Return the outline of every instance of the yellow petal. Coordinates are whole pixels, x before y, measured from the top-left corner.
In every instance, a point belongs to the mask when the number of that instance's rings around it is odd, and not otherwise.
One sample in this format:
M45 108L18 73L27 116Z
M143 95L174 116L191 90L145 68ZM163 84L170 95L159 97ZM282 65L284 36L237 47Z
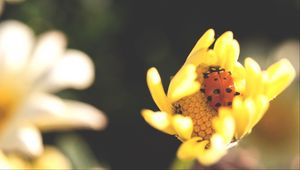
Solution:
M169 100L164 91L161 80L160 76L156 68L153 67L149 69L147 73L147 84L153 99L156 104L160 110L166 112L170 114L172 113L171 104L170 100Z
M8 163L10 164L8 165L12 167L11 168L7 168L8 169L32 169L32 164L31 166L30 162L25 159L21 157L22 156L14 153L11 154L8 154L6 158ZM1 167L0 168L3 169L7 169L5 168Z
M152 126L153 127L161 131L172 135L176 133L172 127L171 117L168 113L164 112L154 112L150 110L144 109L146 110L142 110L142 115L146 122Z
M228 143L230 143L234 135L235 129L235 123L233 118L232 115L231 109L227 108L220 108L219 111L219 116L214 119L213 120L213 126L217 134L219 134L223 137L225 142Z
M193 128L193 123L191 118L190 117L186 117L178 114L173 116L172 125L176 132L179 137L180 138L184 140L190 139L192 134Z
M255 100L256 112L254 118L252 120L251 125L252 127L250 128L254 127L263 116L266 112L269 106L269 101L267 97L263 95L259 95L261 96L257 96Z
M207 51L208 52L203 53L203 57L201 58L201 62L198 62L197 65L202 64L209 66L212 65L216 65L216 64L218 60L218 58L214 50L211 49Z
M187 160L191 160L196 158L199 154L203 153L204 150L206 145L208 144L208 140L202 141L200 137L195 137L181 144L177 152L177 157L180 159ZM200 140L201 142L199 142Z
M186 59L188 60L190 56L194 54L197 51L202 49L206 49L210 47L209 46L214 42L214 36L215 34L213 29L210 29L206 31L197 42L196 44L190 53L188 58Z
M242 136L247 134L247 133L251 132L252 128L251 123L255 119L257 111L255 103L253 99L247 98L244 102L244 112L247 116L248 118L249 116L249 119L246 124L246 126L244 130L244 134Z
M221 159L226 153L227 149L226 144L224 141L224 140L221 135L217 134L214 134L211 139L211 147L208 149L204 150L204 152L200 153L197 158L200 163L206 166L207 166L211 165L215 163Z
M296 72L292 65L291 64L287 59L283 59L278 62L272 65L266 70L268 77L268 83L265 88L266 88L266 95L268 96L269 100L272 100L274 98L284 90L293 80L296 74Z
M232 73L233 69L233 68L238 59L240 51L240 49L238 41L234 39L229 45L227 50L226 59L225 64L224 62L224 67L225 69L231 71Z
M188 57L186 61L182 67L184 67L186 65L191 64L197 66L202 63L204 63L204 61L208 59L206 59L207 57L207 51L209 50L205 49L199 49L199 50L194 52L193 54Z
M230 31L228 31L224 33L216 40L214 47L214 49L217 55L218 59L218 65L221 65L219 66L224 67L227 60L228 51L231 46L233 39L233 33Z
M0 169L12 169L12 166L11 166L9 161L5 154L0 150ZM1 4L1 0L0 2Z
M200 84L196 80L197 77L196 68L194 65L190 64L187 65L181 68L171 81L169 86L168 95L169 99L170 97L171 102L177 101L183 97L190 95L196 92L200 89Z
M234 118L236 127L235 133L235 137L238 139L242 138L245 135L252 130L252 123L256 116L256 114L255 114L257 110L254 102L253 99L249 98L246 98L244 101L241 96L236 96L233 101L232 114Z
M245 71L245 69L241 63L237 61L234 65L232 69L232 76L234 79L235 80L244 80L245 78L245 74L246 76Z
M262 94L263 92L262 79L262 75L260 67L254 60L250 58L246 58L245 61L246 79L246 90L244 94L244 95L249 97L254 96L258 94Z
M243 93L246 87L245 86L245 77L246 79L245 68L238 62L236 62L233 67L232 70L232 76L233 78L236 91L239 91L237 92Z
M33 164L33 168L36 169L51 169L55 170L56 169L71 169L71 163L60 151L53 147L46 147L44 152L41 156L34 160Z

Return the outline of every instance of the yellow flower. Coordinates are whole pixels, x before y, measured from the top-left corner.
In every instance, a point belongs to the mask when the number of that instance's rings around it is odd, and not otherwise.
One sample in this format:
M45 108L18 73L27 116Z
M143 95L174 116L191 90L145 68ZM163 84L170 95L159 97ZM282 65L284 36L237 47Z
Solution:
M183 142L178 150L177 155L180 159L198 159L202 164L207 165L213 164L221 158L228 151L226 150L234 145L247 134L251 132L252 129L262 117L268 108L270 100L273 99L289 85L295 76L295 70L287 59L283 59L267 68L267 70L262 71L259 65L252 58L246 58L244 66L237 61L239 56L239 43L233 37L233 33L229 31L224 33L214 42L214 29L209 29L198 41L190 53L183 65L170 82L167 95L163 88L160 76L156 68L150 68L147 73L147 83L153 99L160 111L156 112L146 109L142 111L142 115L146 121L153 127L170 135L174 135ZM213 72L217 73L217 77L218 84L206 82L206 80ZM229 82L233 82L233 87L227 92L230 93L237 92L230 100L226 90ZM204 90L216 87L220 87L212 96ZM218 80L225 73L229 73L228 80ZM213 49L208 48L214 43ZM215 106L211 104L217 102Z
M44 151L40 156L33 159L29 159L19 154L5 154L0 151L0 169L52 169L71 169L71 164L69 160L58 150L56 148L47 146Z
M45 131L61 129L77 128L82 127L96 129L102 129L106 124L106 118L101 111L90 105L77 101L62 99L52 94L66 88L84 89L90 86L94 79L94 68L93 63L87 55L80 51L71 49L66 49L66 39L62 33L57 31L53 31L42 34L36 41L34 35L31 29L22 23L15 21L5 21L0 24L0 149L6 152L14 151L18 151L31 156L36 156L42 153L43 149L40 131Z

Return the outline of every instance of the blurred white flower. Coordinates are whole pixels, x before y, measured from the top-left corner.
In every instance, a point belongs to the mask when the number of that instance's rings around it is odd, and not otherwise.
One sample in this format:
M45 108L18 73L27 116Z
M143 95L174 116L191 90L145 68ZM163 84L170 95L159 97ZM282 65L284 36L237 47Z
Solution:
M4 151L16 151L33 156L41 154L43 150L42 140L40 131L86 127L84 128L100 129L106 126L106 118L101 111L90 105L76 101L62 99L54 95L50 94L66 88L83 89L91 85L94 79L94 67L93 63L87 55L80 51L76 50L66 49L66 38L61 32L53 31L42 34L39 38L35 39L33 32L29 27L17 21L5 21L0 24L0 149Z

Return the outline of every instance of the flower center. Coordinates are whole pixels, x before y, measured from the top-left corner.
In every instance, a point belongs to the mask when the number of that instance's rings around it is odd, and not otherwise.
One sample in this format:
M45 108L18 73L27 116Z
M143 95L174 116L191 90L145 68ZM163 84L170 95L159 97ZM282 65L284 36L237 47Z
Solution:
M202 85L201 90L189 96L184 97L177 101L173 103L173 109L174 113L178 114L182 114L185 116L189 116L193 121L194 126L192 136L196 136L200 137L204 140L208 140L214 132L212 125L212 119L219 114L217 110L220 106L224 106L231 107L232 102L233 98L236 93L234 87L232 78L230 72L227 72L223 69L217 66L212 66L208 67L199 65L197 69L198 76L196 81L198 81Z
M212 118L216 116L217 116L217 111L213 108L208 105L207 102L206 98L204 94L200 92L198 92L194 94L183 98L174 103L173 104L173 108L175 113L179 114L183 114L184 116L188 116L193 120L193 124L194 126L192 136L198 136L205 140L210 138L214 131L212 127Z

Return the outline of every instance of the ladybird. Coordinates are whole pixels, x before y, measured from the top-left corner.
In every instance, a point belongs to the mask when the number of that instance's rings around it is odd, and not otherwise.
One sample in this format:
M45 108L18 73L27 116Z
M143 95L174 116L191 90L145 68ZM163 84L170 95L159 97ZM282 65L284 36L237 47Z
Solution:
M200 89L205 95L210 106L217 110L220 106L227 106L231 107L234 96L239 95L239 94L240 93L235 91L234 82L230 72L229 71L225 71L225 69L218 66L210 66L207 72L203 73L203 76L204 80L202 88Z

